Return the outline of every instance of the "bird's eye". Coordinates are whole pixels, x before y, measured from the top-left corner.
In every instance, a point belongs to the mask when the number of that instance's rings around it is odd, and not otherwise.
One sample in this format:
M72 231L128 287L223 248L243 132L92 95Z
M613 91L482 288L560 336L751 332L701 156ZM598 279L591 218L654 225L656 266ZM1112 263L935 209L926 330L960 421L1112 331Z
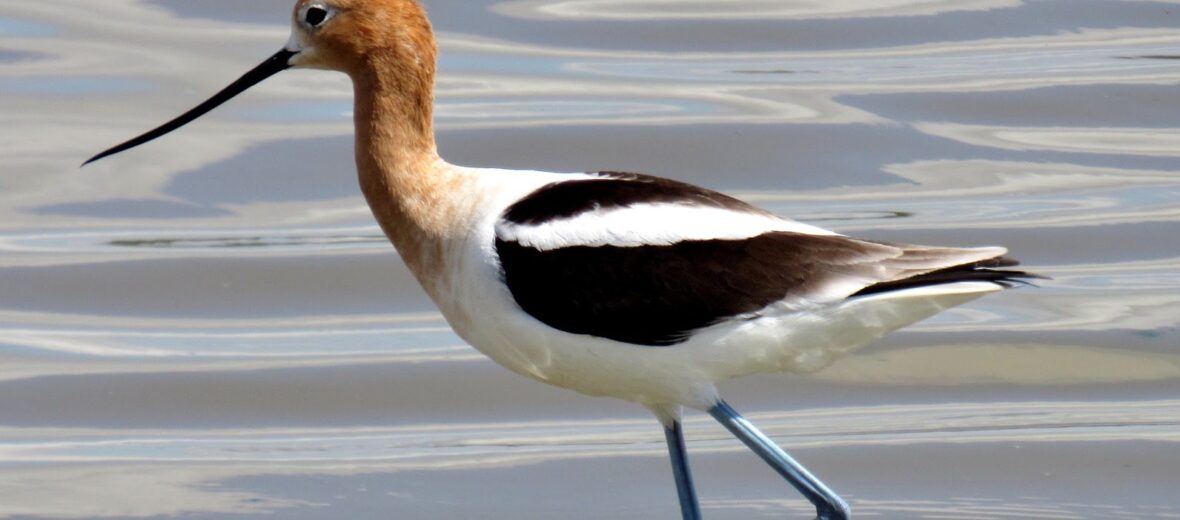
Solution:
M307 9L303 20L311 27L317 27L329 18L329 11L323 7L313 6Z

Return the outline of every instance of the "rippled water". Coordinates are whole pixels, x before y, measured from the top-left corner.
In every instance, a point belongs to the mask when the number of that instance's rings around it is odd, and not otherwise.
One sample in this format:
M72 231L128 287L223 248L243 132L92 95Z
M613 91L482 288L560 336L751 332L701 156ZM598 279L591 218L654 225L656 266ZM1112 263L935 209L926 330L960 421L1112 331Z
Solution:
M586 0L428 1L443 47L438 112L442 154L461 164L575 171L613 169L645 171L715 187L800 219L875 239L956 245L1003 244L1052 281L975 302L908 329L814 376L763 376L727 384L727 397L847 497L862 518L1180 518L1180 225L1180 3L1124 0L761 1ZM577 395L517 378L475 353L450 332L377 230L358 192L351 163L350 88L342 75L288 72L168 139L80 170L82 159L186 109L267 56L286 40L288 0L43 0L6 3L0 21L0 518L269 517L277 518L677 518L677 504L659 427L634 405ZM718 427L695 415L687 423L704 509L709 518L808 518L809 507Z

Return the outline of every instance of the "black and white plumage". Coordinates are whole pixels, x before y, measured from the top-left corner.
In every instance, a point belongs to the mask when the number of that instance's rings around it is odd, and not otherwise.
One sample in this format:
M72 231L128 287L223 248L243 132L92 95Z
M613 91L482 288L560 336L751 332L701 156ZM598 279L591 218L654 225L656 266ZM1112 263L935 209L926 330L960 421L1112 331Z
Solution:
M644 175L606 172L592 178L557 182L541 187L507 208L497 226L495 250L499 257L503 278L517 303L527 313L551 327L574 334L584 334L636 345L669 346L685 342L693 333L725 321L751 319L774 304L803 308L871 294L932 285L980 280L1006 286L1028 276L1025 272L997 269L1016 265L1001 248L960 249L888 244L854 239L781 219L737 199L685 183ZM722 228L734 221L752 225Z

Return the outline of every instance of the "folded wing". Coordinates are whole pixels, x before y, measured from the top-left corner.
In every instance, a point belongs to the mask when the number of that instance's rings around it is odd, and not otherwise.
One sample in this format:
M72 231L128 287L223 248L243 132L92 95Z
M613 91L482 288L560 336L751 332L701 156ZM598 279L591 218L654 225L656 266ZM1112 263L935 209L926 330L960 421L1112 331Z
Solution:
M499 257L504 281L521 309L547 325L570 333L591 335L639 345L664 346L684 342L696 331L722 321L755 317L771 309L780 312L831 304L853 297L920 286L973 280L1008 285L1029 275L999 268L1015 265L1003 248L960 249L902 245L857 240L778 217L733 198L684 183L643 175L608 173L595 178L566 181L544 186L510 207L497 223L495 247Z

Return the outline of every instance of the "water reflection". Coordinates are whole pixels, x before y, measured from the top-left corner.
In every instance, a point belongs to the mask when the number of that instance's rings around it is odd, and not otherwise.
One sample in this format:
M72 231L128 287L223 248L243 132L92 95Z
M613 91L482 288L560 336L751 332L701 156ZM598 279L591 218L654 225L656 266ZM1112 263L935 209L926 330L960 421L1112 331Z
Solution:
M956 140L977 146L987 146L1012 150L1026 151L1030 150L1081 153L1159 156L1180 156L1180 130L1173 128L1063 128L993 127L962 125L946 123L924 123L916 126L922 131L937 136Z
M0 48L0 63L14 63L24 61L30 61L34 60L45 59L46 55L37 52L10 50Z
M51 26L26 19L5 17L0 17L0 36L9 37L42 37L55 36L56 32Z
M636 20L719 20L846 18L875 17L927 16L956 11L982 11L1020 6L1023 0L975 0L966 2L955 0L910 0L823 2L797 2L785 3L773 0L727 0L707 2L680 2L672 0L515 0L501 3L493 7L494 11L512 16L542 19L609 20L627 21Z
M173 235L164 230L132 232L123 231L115 232L45 233L41 234L0 236L0 251L27 253L46 253L93 255L103 253L117 255L138 249L193 253L197 253L211 249L236 248L264 248L267 254L297 251L324 252L330 250L353 250L362 249L388 251L386 238L374 224L352 228L317 228L234 230L188 230L182 235Z
M346 430L302 428L234 431L98 430L0 429L0 437L9 440L1 452L15 470L0 470L0 480L18 501L5 501L7 514L103 515L90 509L100 503L123 515L158 515L184 512L217 513L232 505L237 513L309 506L307 493L298 500L285 500L283 490L303 488L288 481L305 478L330 486L333 481L361 476L355 486L408 490L404 478L445 478L465 471L481 477L471 484L492 485L489 476L529 470L545 473L551 465L576 464L593 474L598 460L617 469L650 464L663 454L659 433L646 420L586 420L506 423L430 424L391 428L354 428ZM1077 451L1071 443L1122 440L1175 441L1175 423L1159 419L1176 416L1180 403L1165 400L1104 403L1023 402L830 409L754 415L754 419L806 455L827 447L902 452L909 456L960 452L979 445L1001 459L1035 456L1037 450L1022 447L1057 441L1069 455ZM894 499L862 497L857 502L866 513L908 514L911 519L946 513L955 517L1006 518L1036 510L1026 499L966 498L907 500L913 491ZM699 461L712 468L715 454L733 457L741 449L719 428L701 418L688 421ZM1174 506L1142 504L1126 510L1080 498L1069 502L1047 498L1037 501L1044 510L1115 513L1174 512ZM781 516L781 506L793 510L796 500L708 498L705 509L749 511L772 507ZM415 494L386 493L387 507L412 506ZM1081 458L1076 463L1065 457L1054 469L1067 474L1088 464ZM575 475L538 482L542 490L579 481ZM130 500L131 489L142 493L146 485L159 500ZM911 462L942 474L947 470L918 459ZM463 479L451 478L449 491L466 489ZM975 491L1005 486L1001 481L975 487ZM1145 470L1150 473L1163 468L1168 461L1160 461ZM322 505L343 506L338 497ZM748 479L736 476L738 486L748 485ZM933 486L954 489L951 481ZM288 484L264 486L263 480ZM1172 434L1160 432L1159 427L1171 427ZM93 496L93 500L59 500ZM150 474L151 483L136 480ZM511 502L497 505L511 511ZM242 509L243 502L258 506Z
M517 455L527 463L594 456L616 457L632 454L663 455L661 432L645 420L604 419L569 421L552 420L540 421L422 424L402 427L311 428L275 428L240 430L77 430L75 443L56 439L42 443L40 436L56 437L55 431L36 428L0 428L0 437L11 442L2 448L6 460L21 462L53 460L84 462L182 461L186 460L240 462L250 461L299 462L328 461L405 461L419 468L443 469L466 456L473 456L465 463L472 464L483 454L503 463L505 457ZM1042 442L1050 430L1061 434L1055 441L1098 440L1179 440L1180 400L1077 402L1007 402L882 406L758 413L751 416L773 436L791 440L790 445L806 449L834 446L953 444L968 442ZM702 454L741 450L724 431L706 417L686 418L685 427L697 432Z

